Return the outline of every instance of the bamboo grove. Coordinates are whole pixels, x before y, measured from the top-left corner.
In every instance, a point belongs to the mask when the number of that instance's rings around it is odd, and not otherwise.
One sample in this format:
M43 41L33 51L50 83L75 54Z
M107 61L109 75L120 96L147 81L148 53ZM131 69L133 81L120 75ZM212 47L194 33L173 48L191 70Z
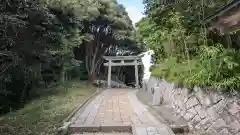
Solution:
M159 65L153 69L152 75L165 79L170 82L189 88L193 88L194 86L209 87L214 90L233 91L239 90L240 84L240 57L239 44L233 44L233 42L226 42L229 37L216 35L207 30L206 26L202 24L204 18L213 13L222 6L230 2L230 0L198 0L200 1L192 0L144 0L146 17L141 20L137 25L137 39L140 44L140 48L144 48L144 44L155 51L157 60ZM230 37L232 41L235 40L232 36L238 36L235 34Z

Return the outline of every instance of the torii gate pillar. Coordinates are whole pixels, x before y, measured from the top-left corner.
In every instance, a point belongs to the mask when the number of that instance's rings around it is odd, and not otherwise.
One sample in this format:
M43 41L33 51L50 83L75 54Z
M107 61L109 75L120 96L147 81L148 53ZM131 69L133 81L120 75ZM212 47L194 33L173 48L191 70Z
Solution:
M135 78L136 84L136 88L140 88L139 81L138 71L138 67L137 60L134 60L135 66Z
M139 82L138 65L142 65L141 58L141 56L104 56L103 58L109 62L105 63L104 62L104 66L108 66L108 74L107 87L110 88L111 88L111 72L112 66L134 66L135 68L135 76L136 88L140 88ZM127 61L129 62L126 62Z
M108 67L108 77L107 84L108 88L111 88L111 60L109 60Z

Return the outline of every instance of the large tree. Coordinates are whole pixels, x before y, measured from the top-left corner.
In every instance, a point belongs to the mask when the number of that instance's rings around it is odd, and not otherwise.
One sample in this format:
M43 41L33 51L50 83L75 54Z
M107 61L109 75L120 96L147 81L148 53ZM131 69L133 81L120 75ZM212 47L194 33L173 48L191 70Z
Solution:
M85 25L84 34L88 36L84 42L85 54L85 59L84 59L87 71L89 75L89 81L92 82L101 66L103 61L102 56L104 55L108 55L119 46L123 45L123 44L122 40L126 40L128 38L132 35L133 28L132 23L128 16L128 15L123 6L118 4L115 0L97 0L93 6L89 7L91 10L89 11L94 11L99 14L93 14L95 15L93 19L89 20L84 20L84 27Z
M1 71L0 75L1 83L1 90L4 91L10 90L12 95L16 95L13 98L23 101L27 95L35 80L40 77L39 74L41 74L41 63L47 59L54 56L51 52L58 50L62 50L61 48L63 35L62 34L61 23L55 15L51 13L49 9L41 6L37 2L33 1L29 1L21 0L15 1L7 0L5 1L1 1L0 26L0 32L1 64Z
M29 91L35 87L43 80L46 86L48 86L50 82L60 80L64 81L64 76L66 76L66 72L68 72L77 65L79 65L78 61L73 60L74 54L85 53L84 59L80 59L84 62L91 82L94 78L96 73L102 64L102 55L113 55L122 46L126 48L126 41L132 44L130 37L133 29L132 23L127 14L123 6L118 4L115 0L99 0L95 1L89 0L18 0L14 1L10 0L5 0L0 2L0 59L1 69L0 73L1 87L0 96L1 103L6 103L3 101L14 99L17 104L20 101L24 101L28 96ZM76 48L80 48L81 51L76 51Z
M94 79L96 74L103 62L102 55L108 55L114 50L118 47L122 45L122 40L126 40L128 38L132 35L133 28L132 23L128 16L128 15L123 6L118 4L115 0L100 0L94 1L88 0L82 1L84 0L69 0L71 1L59 0L61 1L49 0L51 1L46 1L47 5L54 9L60 9L66 12L71 12L71 15L75 17L71 19L71 23L77 24L76 27L84 38L83 39L83 46L79 46L75 54L79 56L79 53L85 53L85 58L83 59L79 58L84 61L89 76L89 80L91 83Z

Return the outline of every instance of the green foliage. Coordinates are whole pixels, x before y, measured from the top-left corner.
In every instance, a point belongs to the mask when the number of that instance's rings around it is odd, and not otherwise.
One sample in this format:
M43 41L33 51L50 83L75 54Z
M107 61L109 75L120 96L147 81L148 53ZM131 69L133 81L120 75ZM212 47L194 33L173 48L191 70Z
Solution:
M40 0L35 1L29 0L3 0L0 3L0 84L0 113L7 112L20 107L31 98L29 93L36 89L43 86L48 87L61 81L69 80L73 77L85 78L76 75L81 75L83 70L87 70L88 74L95 74L101 65L103 55L114 52L111 48L118 48L115 46L125 46L126 42L123 44L122 40L130 42L131 40L125 37L131 37L133 28L132 23L122 5L117 4L116 0L100 0L96 1L88 0ZM83 64L71 63L78 52L73 53L76 48L81 48L81 52L86 55L82 59L77 60L85 62L86 67L82 69Z
M237 51L233 49L226 49L222 47L224 46L218 45L215 47L202 47L199 56L199 65L197 70L195 70L195 74L197 74L191 77L194 77L190 79L190 82L194 84L200 84L210 86L212 86L218 89L222 89L237 90L239 87L240 78L239 62L240 64L239 57L239 51ZM194 81L197 80L197 82Z
M30 102L26 104L23 108L14 112L9 113L0 117L0 135L40 135L42 134L47 135L51 135L58 134L58 129L63 125L62 121L66 119L79 105L79 104L84 103L87 99L89 97L94 93L96 89L92 87L86 87L86 82L79 82L79 80L74 80L60 84L50 89L44 89L37 91L32 95L38 98L36 98Z
M191 88L195 86L206 86L221 90L221 89L230 90L230 91L239 89L240 80L239 78L240 73L239 66L240 62L239 57L239 50L226 48L228 45L220 39L215 37L214 41L205 28L201 23L206 16L214 13L216 9L217 9L223 5L230 2L229 0L203 0L199 1L189 0L160 1L150 0L143 0L146 7L146 14L147 16L138 23L137 39L140 44L145 43L147 46L155 51L159 66L153 70L152 75L163 78L169 81Z
M211 46L211 47L202 46L199 55L188 61L187 60L183 61L179 61L175 58L170 58L166 59L163 63L161 63L159 67L153 70L152 75L158 77L160 77L172 82L188 87L192 88L194 86L205 86L212 87L219 90L230 90L232 91L240 89L240 77L239 62L240 64L239 57L239 51L232 49L226 49L221 45L215 47Z

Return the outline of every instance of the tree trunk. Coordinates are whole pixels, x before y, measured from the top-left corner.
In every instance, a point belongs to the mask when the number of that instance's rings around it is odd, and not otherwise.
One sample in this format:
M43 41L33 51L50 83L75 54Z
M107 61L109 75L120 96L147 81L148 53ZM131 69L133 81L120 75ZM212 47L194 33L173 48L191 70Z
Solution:
M28 97L29 99L29 93L32 87L32 84L30 83L26 83L28 84L23 84L25 85L22 91L21 90L20 103L24 103L25 102Z
M90 85L94 82L95 78L95 73L93 72L94 73L89 73L88 76L88 84L90 84Z
M65 73L64 69L61 69L61 75L60 80L62 83L65 82Z

